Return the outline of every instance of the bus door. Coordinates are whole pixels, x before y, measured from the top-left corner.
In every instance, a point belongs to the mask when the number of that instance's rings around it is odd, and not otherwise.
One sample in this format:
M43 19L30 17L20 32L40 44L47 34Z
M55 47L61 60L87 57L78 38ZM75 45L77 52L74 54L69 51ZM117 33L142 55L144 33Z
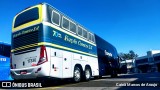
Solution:
M71 55L73 55L69 52L64 51L63 54L63 61L62 59L63 65L62 63L63 71L63 78L65 78L69 77L67 78L71 77L72 72L71 71L71 67L72 69L71 65L72 67L71 63L72 65L71 58L72 60Z

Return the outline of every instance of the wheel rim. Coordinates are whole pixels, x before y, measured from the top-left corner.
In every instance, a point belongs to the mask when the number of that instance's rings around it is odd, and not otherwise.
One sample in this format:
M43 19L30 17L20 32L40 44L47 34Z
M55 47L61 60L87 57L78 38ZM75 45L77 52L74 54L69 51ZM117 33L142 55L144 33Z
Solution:
M75 81L79 81L80 79L80 71L79 70L75 70L74 74L75 80Z
M86 79L89 79L90 77L90 72L91 71L87 70L85 72Z

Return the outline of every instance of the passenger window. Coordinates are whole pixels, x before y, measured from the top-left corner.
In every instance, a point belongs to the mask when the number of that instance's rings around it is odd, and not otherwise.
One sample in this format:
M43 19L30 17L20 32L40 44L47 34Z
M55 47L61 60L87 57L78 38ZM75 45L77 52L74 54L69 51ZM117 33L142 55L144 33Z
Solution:
M51 19L53 20L51 20L53 24L55 24L59 26L60 24L60 14L54 11L52 11L52 18Z
M95 39L93 33L92 36L92 42L95 42Z
M78 26L78 35L82 36L82 28Z
M2 44L2 51L4 51L4 46Z
M62 27L69 30L69 21L65 18L63 17Z
M74 32L75 34L76 32L76 24L75 24L71 22L70 23L70 31Z
M91 33L88 33L88 38L91 42Z
M87 36L87 32L84 28L83 31L83 37L87 39L88 39Z

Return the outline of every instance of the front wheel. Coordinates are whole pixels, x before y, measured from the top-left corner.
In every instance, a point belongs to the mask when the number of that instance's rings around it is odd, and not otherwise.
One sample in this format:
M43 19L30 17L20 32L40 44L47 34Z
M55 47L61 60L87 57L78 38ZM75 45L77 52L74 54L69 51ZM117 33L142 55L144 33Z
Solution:
M75 67L74 72L74 74L73 78L74 82L80 82L81 78L81 72L79 68L80 67Z

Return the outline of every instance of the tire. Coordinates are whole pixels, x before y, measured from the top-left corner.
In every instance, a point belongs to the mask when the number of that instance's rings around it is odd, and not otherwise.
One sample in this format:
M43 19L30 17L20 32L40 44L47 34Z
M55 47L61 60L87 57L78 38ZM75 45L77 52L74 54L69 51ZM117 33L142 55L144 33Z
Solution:
M81 71L79 67L75 67L73 75L75 75L73 77L73 81L76 82L80 82L81 80Z
M89 81L91 78L91 72L90 68L86 68L84 72L84 77L85 81Z

